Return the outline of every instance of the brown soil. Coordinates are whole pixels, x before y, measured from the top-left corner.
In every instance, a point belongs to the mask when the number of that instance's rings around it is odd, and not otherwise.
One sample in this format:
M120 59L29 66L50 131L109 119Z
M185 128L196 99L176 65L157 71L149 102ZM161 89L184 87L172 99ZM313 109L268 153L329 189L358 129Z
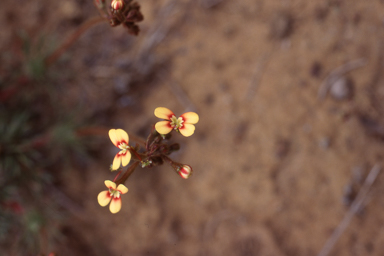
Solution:
M63 174L63 190L80 208L72 211L71 223L61 230L67 236L61 247L55 249L59 255L223 255L304 256L317 255L343 218L370 169L376 164L384 165L384 104L383 53L384 31L383 22L384 2L379 0L365 1L328 0L324 1L291 0L279 1L256 0L230 1L224 0L176 1L140 0L145 20L140 26L142 31L138 37L132 37L121 27L111 29L108 25L99 25L86 33L53 68L54 72L61 70L68 75L59 82L64 87L63 98L71 106L84 101L84 116L96 113L107 113L106 126L110 128L122 128L133 134L144 136L157 120L152 111L159 106L169 107L177 114L195 110L200 117L195 134L188 139L176 134L173 139L181 142L182 149L172 157L193 167L195 175L184 181L166 165L152 169L138 169L127 182L129 193L123 197L123 207L120 213L112 215L107 208L101 208L96 201L97 194L104 189L103 181L114 177L107 171L115 151L106 134L102 159L87 163L85 176L78 169ZM1 45L5 44L17 27L36 32L41 17L44 21L44 31L53 31L58 41L83 21L98 14L91 1L45 1L17 1L23 6L21 14L14 9L15 4L3 3L1 18L3 25L7 16L12 29L0 31ZM350 223L330 255L384 255L384 175L379 175L363 207ZM359 65L337 76L345 82L325 83L332 72L351 63ZM29 20L20 20L17 15L28 15Z

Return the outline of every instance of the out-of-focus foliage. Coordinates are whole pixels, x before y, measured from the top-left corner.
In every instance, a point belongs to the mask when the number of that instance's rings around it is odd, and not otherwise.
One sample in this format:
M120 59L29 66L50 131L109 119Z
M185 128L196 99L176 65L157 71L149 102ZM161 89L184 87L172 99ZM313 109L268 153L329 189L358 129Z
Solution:
M2 59L9 59L13 63L4 63L0 68L1 77L0 82L0 251L12 253L12 255L35 255L48 252L54 242L61 238L57 228L63 216L61 207L55 199L53 192L59 173L71 163L71 156L77 154L86 155L86 149L75 130L82 125L73 116L73 111L66 108L56 100L59 96L55 89L55 83L48 73L43 61L47 56L46 38L41 37L35 42L24 33L20 34L22 56L13 55L9 52L2 54ZM12 58L3 57L10 54Z

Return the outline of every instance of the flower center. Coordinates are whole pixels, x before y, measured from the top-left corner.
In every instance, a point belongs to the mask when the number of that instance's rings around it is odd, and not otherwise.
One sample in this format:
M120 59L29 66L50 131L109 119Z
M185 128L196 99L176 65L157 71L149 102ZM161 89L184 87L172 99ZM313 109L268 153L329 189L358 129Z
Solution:
M117 146L121 149L120 154L125 154L127 150L129 150L130 147L124 142L122 142Z
M170 124L173 128L174 129L176 130L182 127L183 125L184 119L183 121L182 117L177 118L177 117L173 115L171 118L171 122Z
M109 192L111 195L112 196L115 198L119 198L121 193L119 193L121 192L112 188L111 189L110 187Z

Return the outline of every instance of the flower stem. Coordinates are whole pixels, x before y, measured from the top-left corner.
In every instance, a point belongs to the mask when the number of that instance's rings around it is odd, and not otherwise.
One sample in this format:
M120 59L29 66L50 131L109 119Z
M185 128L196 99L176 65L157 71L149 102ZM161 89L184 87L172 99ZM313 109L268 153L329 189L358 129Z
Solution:
M139 159L140 163L142 160L141 156L138 154L134 148L130 147L129 150L130 148L130 152L131 152Z
M175 169L176 169L180 168L181 164L173 161L173 160L165 155L161 155L162 159L166 161Z
M113 181L113 182L117 182L116 181L118 177L121 173L123 171L119 171L115 177Z
M95 17L90 19L77 28L77 30L72 34L70 36L64 43L45 59L45 66L49 66L55 62L82 34L91 27L106 20L106 18L104 17Z
M124 184L125 182L133 172L135 169L139 164L139 162L136 162L132 164L123 175L123 176L119 178L116 182L117 187L120 184Z

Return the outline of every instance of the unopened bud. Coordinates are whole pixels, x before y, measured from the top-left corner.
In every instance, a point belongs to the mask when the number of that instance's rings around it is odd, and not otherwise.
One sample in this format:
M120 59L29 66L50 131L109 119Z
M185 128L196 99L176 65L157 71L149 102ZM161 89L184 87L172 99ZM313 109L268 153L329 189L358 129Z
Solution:
M123 0L113 0L111 3L111 5L112 9L116 10L120 10L122 9L124 4Z
M132 36L133 35L137 36L139 34L140 30L138 26L133 24L129 24L129 25L126 24L130 22L126 22L125 24L128 29L128 34L129 32ZM167 136L163 136L164 139L167 139Z
M140 12L140 11L134 9L130 11L129 12L126 18L127 18L127 21L132 22L139 22L143 20L143 16Z
M110 25L113 27L120 25L122 23L116 18L112 18L108 21L110 21Z
M180 145L177 143L173 143L175 144L171 144L169 147L169 153L176 151L178 151L180 149Z
M193 171L191 167L192 166L187 165L183 165L178 171L178 173L183 179L187 179L191 175Z
M155 166L156 165L162 165L163 163L163 159L160 157L151 157L153 165Z

